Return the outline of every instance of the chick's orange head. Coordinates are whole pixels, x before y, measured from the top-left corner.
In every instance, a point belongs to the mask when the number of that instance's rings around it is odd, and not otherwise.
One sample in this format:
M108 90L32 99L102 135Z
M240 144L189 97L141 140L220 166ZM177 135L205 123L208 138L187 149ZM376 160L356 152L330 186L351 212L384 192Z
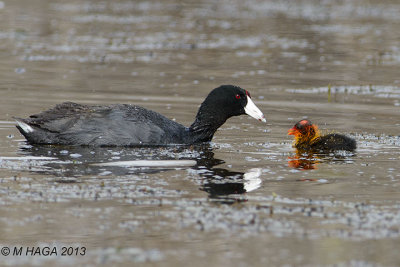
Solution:
M294 127L288 130L288 135L296 135L300 134L298 130Z
M292 128L288 130L288 135L295 135L295 136L303 134L309 132L312 126L314 126L311 122L311 121L305 119L296 123Z
M297 138L299 138L304 139L302 138L312 139L318 136L319 136L318 126L312 124L312 122L306 119L305 119L296 123L292 128L288 130L288 135L293 135Z

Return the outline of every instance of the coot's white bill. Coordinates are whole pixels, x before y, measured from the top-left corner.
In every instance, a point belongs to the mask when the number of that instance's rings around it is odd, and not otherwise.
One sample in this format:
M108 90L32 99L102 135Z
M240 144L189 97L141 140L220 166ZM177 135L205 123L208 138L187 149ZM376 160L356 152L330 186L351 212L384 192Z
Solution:
M247 96L247 104L244 108L246 114L260 121L265 122L266 122L266 120L263 114L259 109L254 103L251 99L251 98Z

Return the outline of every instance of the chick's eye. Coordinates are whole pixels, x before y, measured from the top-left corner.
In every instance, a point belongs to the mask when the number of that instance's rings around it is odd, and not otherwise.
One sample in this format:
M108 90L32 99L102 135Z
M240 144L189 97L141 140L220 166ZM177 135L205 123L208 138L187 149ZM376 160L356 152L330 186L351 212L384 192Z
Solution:
M241 97L238 93L235 97L237 99L241 99Z

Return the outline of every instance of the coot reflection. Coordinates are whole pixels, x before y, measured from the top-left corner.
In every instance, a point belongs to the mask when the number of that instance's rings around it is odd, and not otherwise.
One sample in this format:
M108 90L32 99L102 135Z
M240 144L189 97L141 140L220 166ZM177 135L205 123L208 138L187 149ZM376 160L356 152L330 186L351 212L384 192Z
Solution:
M189 147L152 147L140 148L136 147L130 148L74 147L46 146L28 146L21 148L21 156L30 157L51 157L55 159L49 161L42 165L30 170L30 171L50 176L56 177L57 181L79 181L79 177L85 177L88 175L95 176L107 173L114 177L130 179L131 175L146 175L159 173L179 169L188 169L194 174L193 179L200 179L200 190L207 192L211 198L221 202L232 203L236 201L243 201L236 196L255 190L261 186L261 169L252 169L241 172L215 167L224 163L224 161L214 157L213 148L208 144L202 145ZM195 166L191 167L141 167L95 166L96 163L122 161L129 161L136 160L145 161L166 160L184 161L191 160L196 162Z

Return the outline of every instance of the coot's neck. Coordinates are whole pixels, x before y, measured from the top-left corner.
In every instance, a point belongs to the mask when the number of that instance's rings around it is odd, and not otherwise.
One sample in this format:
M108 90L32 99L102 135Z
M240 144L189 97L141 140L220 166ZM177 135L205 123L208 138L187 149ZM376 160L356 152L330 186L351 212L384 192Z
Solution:
M227 119L220 116L216 116L216 114L210 114L209 112L205 112L200 108L195 120L189 128L188 134L189 134L188 138L190 138L193 143L210 142L218 128L224 124Z

